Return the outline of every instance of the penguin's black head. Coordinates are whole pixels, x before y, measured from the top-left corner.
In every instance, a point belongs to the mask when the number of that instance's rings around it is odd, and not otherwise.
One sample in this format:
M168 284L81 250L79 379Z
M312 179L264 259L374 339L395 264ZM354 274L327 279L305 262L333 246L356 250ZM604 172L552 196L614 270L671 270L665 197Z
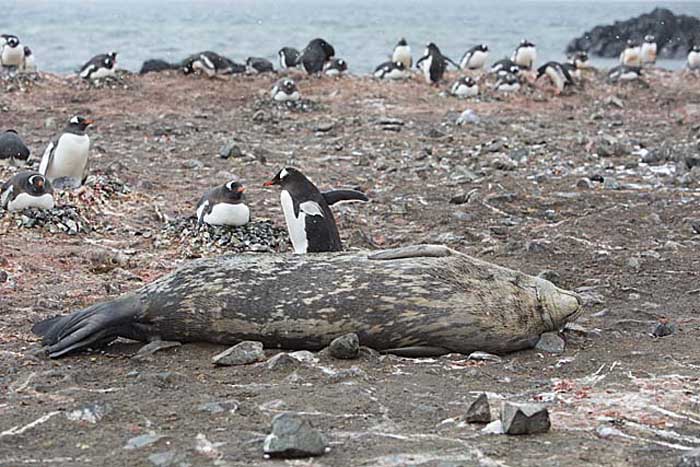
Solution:
M691 49L690 48L690 52L700 52L700 45L693 45Z
M343 59L338 59L335 63L336 68L340 70L340 71L344 71L347 70L348 67L346 61Z
M638 42L633 39L628 39L626 42L627 47L630 48L636 47L639 45Z
M182 70L185 75L186 75L190 74L194 72L193 64L193 60L188 60L187 62L183 64Z
M589 57L588 58L588 53L585 51L579 51L575 53L574 58L576 61L581 62L587 62Z
M28 177L27 182L26 190L32 194L39 195L43 193L48 190L49 186L46 184L48 183L44 176L37 174L33 174Z
M296 85L294 81L290 79L284 79L283 81L282 79L281 87L280 85L281 90L287 94L292 94L296 89Z
M32 55L32 51L31 50L28 46L24 46L24 56L26 57L30 57Z
M116 64L117 58L117 52L112 51L106 55L112 60L112 62Z
M471 77L464 77L463 79L463 83L469 87L471 87L475 85L476 83L476 81Z
M236 200L243 198L243 193L245 192L245 188L243 186L239 181L234 180L229 182L224 185L227 192L229 198Z
M407 42L405 38L401 38L398 43L397 46L407 46Z
M7 45L12 48L19 46L20 42L18 37L13 35L3 35L4 38Z
M440 51L438 47L435 43L434 43L431 42L426 45L426 55L437 53L441 52Z
M14 129L8 129L4 132L6 133L10 133L17 134L17 131Z
M520 43L520 47L533 47L536 45L527 39L522 39Z
M401 71L405 70L405 66L403 62L395 62L393 63L395 68L401 70Z
M94 123L94 120L88 119L78 116L74 116L69 120L68 129L74 130L78 130L82 132L86 130L88 126Z
M262 186L267 187L275 185L284 186L291 182L300 181L304 181L308 180L300 171L291 167L287 167L282 169L276 174L274 178L264 183Z
M652 35L646 35L644 38L644 42L649 43L654 43L655 41L655 37Z
M489 49L487 45L485 44L481 44L478 50L480 50L482 52L488 52Z
M329 59L335 55L335 51L333 47L327 42L321 38L317 38L311 41L310 45L320 48L323 52L326 58Z

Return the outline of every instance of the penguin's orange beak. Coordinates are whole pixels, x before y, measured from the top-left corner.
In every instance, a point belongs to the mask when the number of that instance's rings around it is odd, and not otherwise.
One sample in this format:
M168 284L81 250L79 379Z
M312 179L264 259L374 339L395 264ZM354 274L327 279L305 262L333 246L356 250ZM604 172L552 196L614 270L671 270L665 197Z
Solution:
M91 125L95 123L95 120L91 119L88 119L84 120L84 122L86 125Z
M44 181L40 178L39 177L36 181L36 185L38 188L42 188L44 185Z
M263 187L269 187L274 185L275 184L273 180L270 180L268 181L263 184Z
M241 186L242 187L239 187L236 191L239 193L244 193L246 189L245 188Z

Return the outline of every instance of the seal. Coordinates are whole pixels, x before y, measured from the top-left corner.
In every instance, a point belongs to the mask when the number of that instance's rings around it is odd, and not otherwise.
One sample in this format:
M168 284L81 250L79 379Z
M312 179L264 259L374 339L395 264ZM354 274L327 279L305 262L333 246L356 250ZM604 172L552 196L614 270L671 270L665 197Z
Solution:
M411 247L377 252L327 253L308 255L250 254L196 260L140 289L109 302L99 303L66 316L47 319L35 325L31 331L42 337L50 357L59 357L82 348L100 346L120 337L143 341L162 340L186 342L207 342L231 345L244 340L257 340L270 348L317 350L325 347L336 337L352 332L358 334L361 345L404 356L430 356L455 352L464 354L477 350L500 354L532 347L542 333L557 330L581 312L581 300L576 294L558 288L548 281L488 263L439 245L418 245Z

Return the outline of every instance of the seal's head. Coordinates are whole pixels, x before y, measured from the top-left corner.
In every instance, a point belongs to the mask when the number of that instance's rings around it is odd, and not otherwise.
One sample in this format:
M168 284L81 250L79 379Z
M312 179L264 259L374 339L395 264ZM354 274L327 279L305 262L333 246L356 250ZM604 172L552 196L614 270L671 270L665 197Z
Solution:
M561 289L545 279L540 278L536 278L535 286L538 299L541 305L542 319L550 331L560 330L567 323L573 321L578 318L582 311L582 299L575 293Z

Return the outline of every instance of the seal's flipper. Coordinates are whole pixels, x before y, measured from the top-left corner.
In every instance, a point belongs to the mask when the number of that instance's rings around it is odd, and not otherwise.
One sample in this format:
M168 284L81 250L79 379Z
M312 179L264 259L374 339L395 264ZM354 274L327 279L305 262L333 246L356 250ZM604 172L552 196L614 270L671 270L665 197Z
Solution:
M407 347L383 350L381 353L386 354L393 354L402 357L413 358L430 357L439 356L451 353L451 351L443 347L425 346L415 346L411 347Z
M383 250L372 253L368 255L368 259L373 260L389 260L420 257L445 257L450 256L455 252L444 245L433 245L427 244L425 245L416 245L392 249Z
M323 192L322 191L322 195L328 205L330 206L340 202L348 202L353 201L368 202L369 200L367 196L362 192L357 190L347 189L342 190L331 190Z
M38 323L32 327L32 332L43 338L43 343L47 348L48 353L51 358L56 358L75 350L95 344L103 345L120 336L129 336L136 320L136 315L143 309L140 302L135 296L128 296L111 302L101 303L62 317L54 317Z

